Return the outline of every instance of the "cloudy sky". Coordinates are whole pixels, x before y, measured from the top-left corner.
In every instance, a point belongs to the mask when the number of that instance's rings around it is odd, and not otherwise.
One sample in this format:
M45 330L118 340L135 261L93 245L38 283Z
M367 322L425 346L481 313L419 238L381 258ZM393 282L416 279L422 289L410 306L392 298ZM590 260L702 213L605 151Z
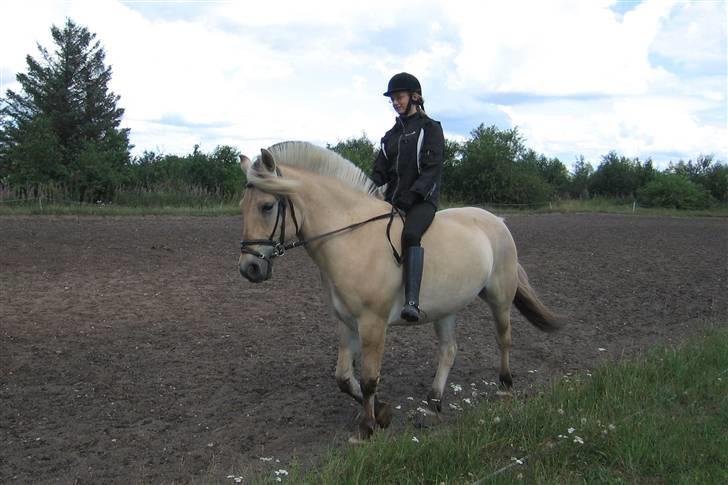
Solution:
M448 138L463 140L481 123L505 129L517 126L529 147L550 157L559 157L569 168L580 154L595 165L610 149L631 157L651 158L662 168L671 160L694 159L700 154L711 154L728 162L726 23L728 15L725 1L621 0L444 1L355 1L282 0L173 2L121 0L75 1L5 0L0 18L0 90L18 89L14 74L26 71L25 55L38 56L36 42L51 48L50 25L62 25L67 16L98 35L113 69L112 90L119 95L136 155L145 150L186 154L198 143L204 152L226 143L250 155L281 140L305 140L324 145L364 134L375 141L392 125L395 115L382 94L390 77L401 70L413 73L421 80L429 116L441 121Z

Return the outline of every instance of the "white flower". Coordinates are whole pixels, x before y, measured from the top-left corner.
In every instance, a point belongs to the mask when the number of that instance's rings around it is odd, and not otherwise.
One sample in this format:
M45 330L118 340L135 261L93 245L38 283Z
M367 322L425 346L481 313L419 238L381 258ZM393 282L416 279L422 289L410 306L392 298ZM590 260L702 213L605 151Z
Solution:
M273 460L273 457L260 457L260 460L264 462L269 462Z
M282 476L288 476L288 474L287 470L283 469L279 469L279 470L274 471L274 474L279 477Z
M584 444L584 442L582 438L576 435L574 437L574 443L583 444Z
M557 411L559 415L564 415L565 413L563 409L561 408L560 407Z
M419 443L419 441L417 437L413 436L411 440L412 441L416 443Z
M582 425L586 424L587 420L585 417L582 417L581 419L581 423Z
M598 350L600 352L604 352L608 350L605 348L599 347Z
M616 430L616 426L613 424L609 424L608 427L609 431L614 431Z
M401 408L401 405L398 405L394 408L398 410L402 409Z
M412 397L407 397L407 399L412 401L413 400L415 399Z
M501 422L501 418L497 416L493 418L493 423L497 424Z
M454 393L456 393L456 394L462 391L462 386L458 384L451 384L451 387Z
M471 405L471 399L469 398L464 398L463 400L466 404Z
M571 427L569 428L567 429L569 430L567 430L569 434L573 434L575 432L575 428Z

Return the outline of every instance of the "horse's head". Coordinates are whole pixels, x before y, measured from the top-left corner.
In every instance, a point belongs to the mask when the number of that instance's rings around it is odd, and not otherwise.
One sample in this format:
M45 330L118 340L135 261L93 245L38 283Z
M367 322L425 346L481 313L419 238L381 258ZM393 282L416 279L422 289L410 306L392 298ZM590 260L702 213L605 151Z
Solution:
M241 254L239 258L239 270L242 276L254 283L259 283L270 278L272 270L272 258L282 254L282 245L287 235L294 236L298 229L292 205L285 192L293 186L282 183L281 174L270 151L262 148L260 157L254 163L244 155L240 156L241 168L246 173L248 182L240 205L243 218L243 229L241 247Z

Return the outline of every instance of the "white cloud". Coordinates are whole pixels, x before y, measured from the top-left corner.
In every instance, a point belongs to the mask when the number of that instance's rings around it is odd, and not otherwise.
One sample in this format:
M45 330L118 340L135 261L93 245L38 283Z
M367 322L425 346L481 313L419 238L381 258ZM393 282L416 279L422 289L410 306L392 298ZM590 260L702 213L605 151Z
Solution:
M520 127L530 147L568 163L581 153L593 160L613 149L630 156L677 154L685 159L713 151L724 160L728 159L725 86L726 30L725 3L646 0L620 15L612 11L613 0L569 0L505 2L431 1L416 5L397 1L351 2L330 1L222 2L187 4L139 4L116 1L27 2L15 0L5 4L1 21L0 87L8 88L10 74L25 70L25 54L37 55L35 41L50 47L49 26L62 24L67 15L98 34L114 72L111 87L119 96L137 153L149 149L187 154L196 142L206 151L221 143L231 144L249 154L283 139L301 139L323 144L366 133L374 141L392 124L394 114L381 94L390 75L407 69L422 79L429 114L450 121L444 127L447 136L462 138L480 123L511 123Z

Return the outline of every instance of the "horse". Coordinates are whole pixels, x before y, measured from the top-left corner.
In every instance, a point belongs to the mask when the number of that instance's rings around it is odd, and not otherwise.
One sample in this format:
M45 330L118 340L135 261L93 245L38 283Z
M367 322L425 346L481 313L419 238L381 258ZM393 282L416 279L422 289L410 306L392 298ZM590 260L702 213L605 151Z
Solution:
M367 440L378 427L387 427L391 420L391 408L376 397L387 328L391 325L413 325L399 318L404 302L402 270L395 257L401 245L398 237L387 237L401 234L402 222L365 173L335 152L304 142L288 141L263 149L254 162L244 155L240 155L240 164L248 181L240 204L243 219L239 273L254 284L271 279L273 260L295 247L303 246L320 271L322 283L338 322L339 340L335 378L340 388L364 407L352 442ZM513 384L508 355L512 346L510 313L513 304L537 329L548 332L556 331L561 325L558 317L539 300L518 260L515 243L503 220L482 208L464 207L440 210L422 239L425 255L421 294L421 320L415 324L433 323L438 342L438 366L427 400L432 413L440 413L446 381L456 355L455 313L477 297L488 303L494 317L500 356L499 382L503 392L510 392ZM354 362L361 357L360 380L354 376Z

